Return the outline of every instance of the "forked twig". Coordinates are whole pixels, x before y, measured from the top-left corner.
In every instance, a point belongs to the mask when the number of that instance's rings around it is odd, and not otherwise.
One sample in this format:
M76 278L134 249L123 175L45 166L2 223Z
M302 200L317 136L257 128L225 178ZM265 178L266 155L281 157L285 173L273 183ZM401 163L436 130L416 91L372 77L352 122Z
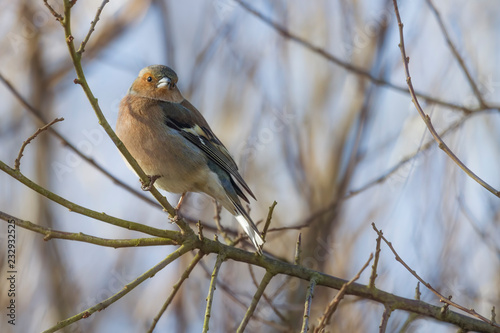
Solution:
M98 8L95 15L94 19L91 23L90 29L89 30L86 36L83 41L82 41L78 50L77 53L81 55L85 50L86 45L95 29L95 27L100 18L101 13L104 7L109 1L110 0L104 0Z

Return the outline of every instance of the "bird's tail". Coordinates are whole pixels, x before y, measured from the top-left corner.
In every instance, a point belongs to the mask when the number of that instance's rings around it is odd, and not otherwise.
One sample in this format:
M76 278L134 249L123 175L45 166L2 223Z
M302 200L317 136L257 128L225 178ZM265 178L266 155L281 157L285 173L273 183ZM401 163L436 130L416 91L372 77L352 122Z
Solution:
M243 215L237 215L236 218L244 230L248 235L250 239L254 245L258 253L262 255L262 247L264 243L264 241L262 237L258 231L256 229L255 224L254 226L252 221L252 225Z
M248 214L240 204L233 202L234 205L238 213L235 217L249 237L256 249L259 254L262 255L262 248L264 241L261 235L256 226Z

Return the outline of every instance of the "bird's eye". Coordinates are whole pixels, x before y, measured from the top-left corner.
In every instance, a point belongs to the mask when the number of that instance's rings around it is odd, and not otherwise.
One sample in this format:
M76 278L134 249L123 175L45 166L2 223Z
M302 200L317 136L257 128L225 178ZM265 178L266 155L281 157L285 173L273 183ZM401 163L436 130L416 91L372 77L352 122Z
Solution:
M150 76L148 76L147 79L148 82L151 82L152 81L152 77Z

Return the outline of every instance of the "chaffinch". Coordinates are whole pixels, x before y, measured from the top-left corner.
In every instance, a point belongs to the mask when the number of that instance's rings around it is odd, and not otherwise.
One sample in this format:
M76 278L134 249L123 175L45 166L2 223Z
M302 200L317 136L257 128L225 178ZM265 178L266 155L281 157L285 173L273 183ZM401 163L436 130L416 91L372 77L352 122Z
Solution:
M152 65L141 70L126 95L120 103L116 132L131 154L157 187L172 193L200 192L205 193L217 200L227 210L234 215L260 254L264 241L253 221L243 207L239 198L249 202L240 186L255 200L254 195L239 173L237 165L221 141L217 138L200 112L188 101L183 97L177 86L178 77L171 68L161 65Z

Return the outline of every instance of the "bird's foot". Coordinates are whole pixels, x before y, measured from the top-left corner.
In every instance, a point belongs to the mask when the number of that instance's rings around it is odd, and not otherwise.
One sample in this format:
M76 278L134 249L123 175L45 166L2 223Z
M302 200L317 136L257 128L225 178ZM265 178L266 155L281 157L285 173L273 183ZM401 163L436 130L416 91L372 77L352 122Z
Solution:
M161 177L160 175L156 175L150 176L149 175L147 176L149 179L149 184L146 186L142 180L142 179L140 180L142 185L141 188L144 191L150 191L153 187L154 183L157 179Z

